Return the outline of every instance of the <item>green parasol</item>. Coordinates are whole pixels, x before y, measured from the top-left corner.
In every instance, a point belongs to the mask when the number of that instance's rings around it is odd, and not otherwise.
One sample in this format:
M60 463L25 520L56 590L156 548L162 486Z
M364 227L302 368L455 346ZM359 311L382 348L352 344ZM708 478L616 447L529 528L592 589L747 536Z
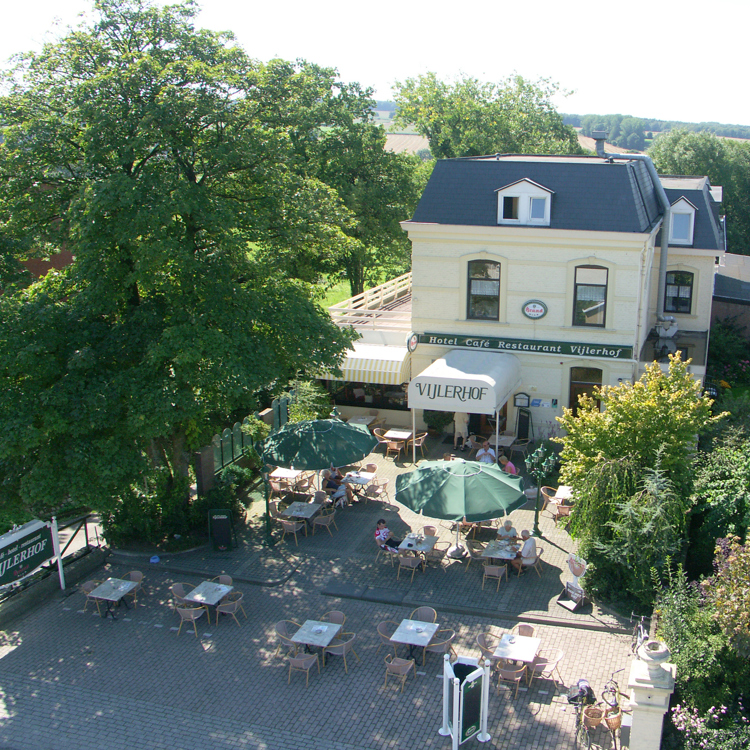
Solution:
M476 522L497 518L513 511L525 504L526 500L523 490L523 478L516 476L508 475L496 465L458 459L450 461L425 461L415 471L397 476L395 500L410 509L431 518L460 521L465 517L467 521ZM456 547L449 554L457 556L463 553L458 541L459 523L456 524Z
M459 460L448 461L425 461L414 471L399 475L396 481L396 500L416 512L420 512L429 517L450 520L460 520L465 518L471 523L496 518L525 505L526 499L523 490L523 478L507 474L495 465L472 461Z
M335 419L311 420L287 423L274 432L261 444L259 453L266 464L303 470L319 470L331 466L343 466L360 461L376 447L377 441L365 425L351 424Z

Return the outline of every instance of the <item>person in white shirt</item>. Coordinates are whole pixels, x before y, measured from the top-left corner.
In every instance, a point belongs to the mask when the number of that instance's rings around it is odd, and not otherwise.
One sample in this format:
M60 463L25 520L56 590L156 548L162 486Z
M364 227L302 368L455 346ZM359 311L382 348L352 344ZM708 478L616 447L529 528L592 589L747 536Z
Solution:
M515 540L519 538L518 535L517 530L513 527L511 519L506 519L502 527L500 527L497 533L497 538L507 540Z
M458 445L458 439L461 438L461 443L460 450L464 451L466 448L466 442L468 438L468 427L470 418L468 413L462 413L458 412L454 414L454 424L455 428L454 435L454 449L456 449Z
M511 560L511 564L516 571L520 573L523 566L529 566L535 564L537 555L535 539L531 536L529 531L525 529L520 533L524 543L522 548L517 554L515 559Z
M496 454L493 448L490 447L489 441L484 441L481 449L477 452L476 457L477 461L490 464L495 464L496 460Z

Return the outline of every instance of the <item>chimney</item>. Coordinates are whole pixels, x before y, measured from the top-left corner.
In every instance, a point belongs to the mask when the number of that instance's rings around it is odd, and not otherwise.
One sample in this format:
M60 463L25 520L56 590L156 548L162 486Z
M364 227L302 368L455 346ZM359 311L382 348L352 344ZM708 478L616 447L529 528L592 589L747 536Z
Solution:
M605 147L606 139L608 135L607 131L592 131L592 136L595 141L595 146L597 155L602 158L606 158Z

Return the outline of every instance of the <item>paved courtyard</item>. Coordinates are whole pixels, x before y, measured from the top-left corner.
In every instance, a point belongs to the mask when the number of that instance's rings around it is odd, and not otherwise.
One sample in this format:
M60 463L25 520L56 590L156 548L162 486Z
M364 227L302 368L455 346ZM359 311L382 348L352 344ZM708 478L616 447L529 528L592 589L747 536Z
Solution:
M387 748L450 748L450 740L440 736L442 683L440 656L432 653L400 694L395 682L383 687L385 667L375 625L382 620L400 621L421 603L436 607L440 627L455 629L458 654L479 657L476 636L487 631L499 636L521 621L533 624L545 650L565 652L559 669L566 686L585 676L598 694L612 671L630 666L629 638L615 618L593 607L572 614L555 603L564 583L570 576L564 561L572 544L565 530L555 529L548 515L542 517L544 564L541 580L533 571L481 591L481 565L458 563L417 573L412 584L385 560L375 563L374 524L383 515L397 535L431 522L392 502L359 504L337 514L338 531L287 541L269 548L262 543L260 507L251 507L249 531L240 535L238 548L226 554L203 550L164 559L157 565L119 554L93 577L119 576L136 567L146 572L146 593L136 610L119 609L116 622L82 610L84 599L79 593L54 598L3 633L0 643L0 747L18 750L79 750L83 748L267 748L271 750L363 750ZM514 699L509 687L492 685L489 716L490 747L550 749L572 744L574 713L550 680L536 680ZM340 657L330 656L320 675L313 669L307 689L304 675L294 673L289 685L284 656L276 656L275 622L284 619L315 619L330 609L342 609L347 615L345 631L356 633L355 649L361 660L349 656L347 675ZM175 580L193 584L224 571L233 576L247 615L239 628L229 617L216 624L199 619L198 638L184 627L177 637L178 618L169 605L169 587ZM379 475L392 477L413 466L379 457ZM534 511L526 508L511 515L517 529L529 527ZM592 737L603 748L611 747L609 734L601 728ZM437 522L440 538L448 541L454 537L448 522Z

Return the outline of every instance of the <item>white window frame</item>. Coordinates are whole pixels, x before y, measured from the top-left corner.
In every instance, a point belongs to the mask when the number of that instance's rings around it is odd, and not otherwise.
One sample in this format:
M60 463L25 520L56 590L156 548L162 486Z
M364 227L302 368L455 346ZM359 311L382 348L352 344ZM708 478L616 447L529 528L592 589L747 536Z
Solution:
M694 238L694 226L696 207L684 197L673 203L671 209L670 225L669 234L669 245L678 245L689 246L693 244ZM679 216L688 216L688 237L676 237L674 234L674 217Z
M528 179L524 179L496 190L498 203L497 214L498 225L526 225L549 226L551 215L551 203L553 192L543 186ZM504 218L504 202L505 198L513 198L518 200L518 214L516 218ZM540 218L532 218L532 204L534 200L544 200L544 216Z

